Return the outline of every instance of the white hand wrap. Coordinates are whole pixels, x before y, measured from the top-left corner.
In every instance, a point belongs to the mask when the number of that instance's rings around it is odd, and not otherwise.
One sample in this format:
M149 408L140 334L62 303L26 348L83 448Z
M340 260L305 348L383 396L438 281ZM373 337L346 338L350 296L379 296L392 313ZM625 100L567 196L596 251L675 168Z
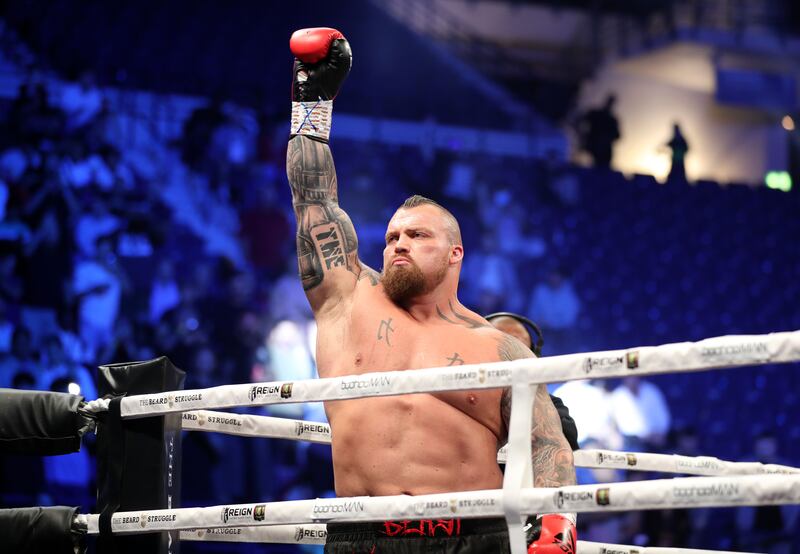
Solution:
M291 135L306 135L328 141L331 127L332 113L332 106L333 102L330 100L321 100L313 102L292 102Z

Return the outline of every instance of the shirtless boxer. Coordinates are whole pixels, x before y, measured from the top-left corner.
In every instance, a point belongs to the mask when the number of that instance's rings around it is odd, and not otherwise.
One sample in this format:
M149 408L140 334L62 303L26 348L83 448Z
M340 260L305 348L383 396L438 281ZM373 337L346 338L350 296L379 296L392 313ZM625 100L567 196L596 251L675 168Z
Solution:
M318 325L317 362L321 377L531 358L532 352L513 337L498 331L458 301L457 288L464 251L457 221L446 209L420 196L410 197L388 222L382 274L359 262L357 236L349 216L338 206L336 174L328 140L332 102L351 67L351 48L340 32L330 28L295 31L289 44L295 57L292 93L292 126L287 155L287 171L297 223L297 248L300 276ZM330 402L324 406L332 429L332 450L336 493L340 496L420 494L502 488L502 474L496 460L497 447L507 439L511 395L508 389L409 395ZM461 520L348 524L329 523L326 553L392 553L396 552L499 553L510 550L504 520ZM535 487L553 487L576 484L572 452L562 432L559 417L543 385L536 392L532 440ZM575 522L556 513L540 517L528 552L574 552Z

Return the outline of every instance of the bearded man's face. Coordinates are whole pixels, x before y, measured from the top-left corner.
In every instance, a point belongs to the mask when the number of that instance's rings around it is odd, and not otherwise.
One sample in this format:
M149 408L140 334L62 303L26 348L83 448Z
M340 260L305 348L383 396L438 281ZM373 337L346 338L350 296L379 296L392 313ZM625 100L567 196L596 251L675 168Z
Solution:
M427 278L419 267L410 259L407 263L391 265L385 268L381 275L381 282L389 298L397 304L403 304L413 298L432 291L443 281L447 268L446 260L442 260L440 268Z
M381 276L381 281L388 296L395 303L401 305L418 296L432 292L444 281L449 267L452 248L445 221L439 209L432 206L421 206L408 209L401 209L397 211L387 227L386 244L383 255L383 270Z

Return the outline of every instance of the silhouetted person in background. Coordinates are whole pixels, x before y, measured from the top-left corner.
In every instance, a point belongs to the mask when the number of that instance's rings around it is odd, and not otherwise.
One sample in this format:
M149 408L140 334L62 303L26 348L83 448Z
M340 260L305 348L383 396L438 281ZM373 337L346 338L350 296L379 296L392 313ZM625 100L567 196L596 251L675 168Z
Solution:
M614 95L610 93L602 107L589 110L580 116L576 123L576 128L580 141L581 149L586 151L592 156L595 167L610 169L613 152L613 144L620 136L618 122L612 111L616 100Z
M673 135L667 145L671 150L672 162L671 169L668 175L667 182L686 183L685 162L685 158L689 148L688 144L684 137L678 124L676 122L673 127Z

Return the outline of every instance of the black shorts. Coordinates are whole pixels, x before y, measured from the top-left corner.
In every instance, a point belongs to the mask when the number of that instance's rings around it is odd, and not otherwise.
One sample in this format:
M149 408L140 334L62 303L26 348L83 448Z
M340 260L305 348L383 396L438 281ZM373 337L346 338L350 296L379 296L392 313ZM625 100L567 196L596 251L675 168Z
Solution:
M445 554L504 554L510 551L506 522L502 519L436 519L432 520L414 520L356 523L328 523L324 554L413 554L422 553Z

